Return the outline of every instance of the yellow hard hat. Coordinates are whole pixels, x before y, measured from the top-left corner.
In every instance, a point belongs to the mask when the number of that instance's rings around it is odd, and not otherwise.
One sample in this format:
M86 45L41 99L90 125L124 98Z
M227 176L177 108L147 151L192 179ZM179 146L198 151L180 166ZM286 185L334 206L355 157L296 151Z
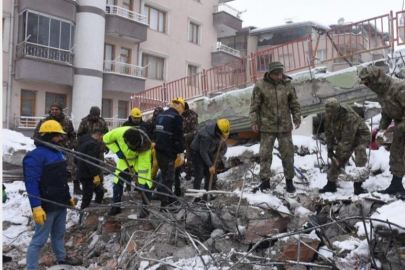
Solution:
M39 131L39 133L55 133L66 134L66 132L64 132L62 127L60 123L54 120L47 120L41 124Z
M173 102L178 102L182 104L183 108L185 108L185 103L184 99L180 97L175 97L177 98L173 98L172 101Z
M139 118L140 117L142 117L142 111L138 108L136 107L132 109L130 113L131 116Z
M231 126L229 121L230 120L222 118L224 119L221 119L217 120L217 125L218 127L221 131L223 135L228 136L230 133L230 126Z

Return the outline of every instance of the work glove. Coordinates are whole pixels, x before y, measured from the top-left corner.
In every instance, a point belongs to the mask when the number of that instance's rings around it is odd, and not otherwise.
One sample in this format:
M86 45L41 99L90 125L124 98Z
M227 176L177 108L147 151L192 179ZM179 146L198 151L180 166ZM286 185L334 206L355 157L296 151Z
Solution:
M74 207L76 206L76 203L73 197L72 199L71 197L70 202L73 208Z
M2 195L2 200L4 204L7 200L8 199L6 190L4 189L3 188Z
M42 226L43 226L46 219L46 214L44 210L43 210L41 206L38 206L33 208L33 217L36 223L37 223Z
M99 175L97 175L93 178L93 182L97 187L100 183L100 179Z
M119 159L124 159L125 156L124 155L121 150L117 152L116 155L117 155Z
M184 155L185 157L184 153L180 153L182 154L179 154L180 158L181 162L180 160L180 165L178 166L180 166L184 165L185 161L185 159Z
M215 174L216 172L216 170L214 166L210 167L209 170L210 174Z

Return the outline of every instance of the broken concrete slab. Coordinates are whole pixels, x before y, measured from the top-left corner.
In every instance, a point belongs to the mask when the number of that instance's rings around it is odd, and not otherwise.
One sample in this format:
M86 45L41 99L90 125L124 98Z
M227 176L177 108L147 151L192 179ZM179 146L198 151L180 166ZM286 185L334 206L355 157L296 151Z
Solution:
M246 235L245 244L256 243L265 236L277 234L286 231L287 225L290 220L290 217L281 217L280 214L277 218L276 214L274 219L251 220L249 220L247 227Z

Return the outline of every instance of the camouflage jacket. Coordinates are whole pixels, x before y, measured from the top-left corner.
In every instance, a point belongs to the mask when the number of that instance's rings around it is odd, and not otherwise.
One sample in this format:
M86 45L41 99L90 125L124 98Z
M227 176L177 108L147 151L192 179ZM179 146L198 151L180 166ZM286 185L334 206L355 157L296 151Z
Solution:
M39 130L42 123L48 120L55 120L60 123L63 129L66 133L65 137L64 135L64 139L61 143L61 146L70 149L74 149L77 145L77 138L76 133L74 129L72 121L69 116L63 113L61 113L60 117L57 118L52 116L51 114L47 115L44 119L39 122L34 132L34 138L40 138Z
M258 124L260 132L290 132L293 128L291 119L291 115L295 124L301 122L301 112L300 105L298 101L295 89L291 82L291 77L284 75L282 81L278 83L276 83L272 80L268 78L268 73L266 73L263 79L257 81L254 87L251 100L250 111L250 120L252 126Z
M377 94L377 99L381 106L382 110L380 124L380 129L387 129L390 124L394 120L396 128L400 129L402 133L405 132L405 81L393 79L385 74L382 70L378 68L374 68L372 74L376 82L381 87L372 88L371 90Z
M78 138L86 134L91 134L92 131L97 129L99 130L103 130L106 134L109 130L107 124L103 118L99 117L97 121L93 121L89 119L89 116L87 116L83 118L82 119L78 129L77 134Z
M193 133L198 130L198 114L192 110L188 110L182 113L183 119L183 132L184 136L186 136L190 133Z
M338 145L336 151L339 155L339 159L348 160L355 146L362 144L366 144L370 142L371 134L367 126L362 118L351 108L345 104L341 104L338 116L334 118L326 116L325 123L325 132L326 140L328 151L333 150L334 145L337 143Z

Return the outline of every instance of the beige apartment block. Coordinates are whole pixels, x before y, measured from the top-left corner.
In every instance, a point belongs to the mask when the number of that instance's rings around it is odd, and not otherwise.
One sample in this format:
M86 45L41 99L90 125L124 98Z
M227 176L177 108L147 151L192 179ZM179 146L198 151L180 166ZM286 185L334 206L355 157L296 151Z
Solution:
M50 104L57 101L63 105L65 113L72 117L76 128L91 106L101 106L102 116L106 118L111 128L118 126L127 118L132 107L130 95L146 89L187 76L226 62L236 55L217 43L217 39L234 35L243 28L239 12L231 7L231 1L217 0L179 0L173 1L155 0L3 0L3 7L3 127L19 130L30 134L38 122L48 111Z

